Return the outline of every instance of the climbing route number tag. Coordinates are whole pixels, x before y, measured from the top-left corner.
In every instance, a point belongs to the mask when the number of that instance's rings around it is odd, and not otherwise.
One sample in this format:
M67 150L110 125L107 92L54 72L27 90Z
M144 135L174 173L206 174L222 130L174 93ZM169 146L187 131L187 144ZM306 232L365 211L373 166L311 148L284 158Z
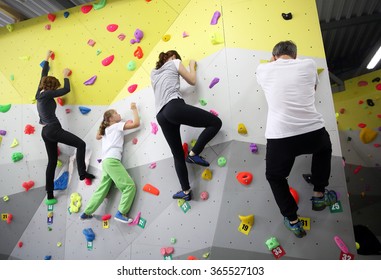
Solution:
M8 213L2 213L1 216L3 221L6 221L8 217Z
M144 228L146 224L146 220L145 219L140 217L138 224L139 227Z
M185 201L181 206L182 211L185 213L189 210L191 209L191 207L189 203Z
M102 225L104 229L108 229L109 227L109 220L104 220L106 221L102 221Z
M246 235L248 235L252 227L251 225L241 222L238 228L238 231Z
M93 242L91 241L87 241L87 248L88 250L92 250L93 248Z
M278 259L282 257L282 256L286 254L286 253L282 247L280 246L277 247L272 250L272 253L276 259Z
M172 260L173 258L172 259L172 254L168 254L170 255L164 255L163 259L166 260Z
M302 222L304 230L310 230L310 218L304 217L299 217L299 220Z
M342 205L341 207L341 203L342 202L338 201L336 203L331 206L330 207L330 212L333 213L343 212Z
M341 260L354 260L354 255L350 253L345 253L341 251L340 256L339 260L340 259Z

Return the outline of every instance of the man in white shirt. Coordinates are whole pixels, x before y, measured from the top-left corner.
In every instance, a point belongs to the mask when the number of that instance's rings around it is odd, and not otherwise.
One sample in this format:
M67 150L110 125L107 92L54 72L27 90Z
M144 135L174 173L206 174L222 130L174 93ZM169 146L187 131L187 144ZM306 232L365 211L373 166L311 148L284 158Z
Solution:
M291 41L283 41L275 45L270 63L262 64L258 66L256 74L258 83L263 88L268 105L268 112L265 136L267 140L266 165L266 177L270 185L277 204L284 219L285 226L300 238L306 235L301 221L299 221L297 213L298 207L290 191L287 179L293 166L296 156L304 154L312 154L311 175L311 182L314 186L312 199L312 210L321 211L327 206L333 205L338 200L335 192L324 189L329 183L332 151L330 137L324 127L324 121L321 114L315 109L315 90L319 81L317 73L316 63L311 59L297 59L297 46Z

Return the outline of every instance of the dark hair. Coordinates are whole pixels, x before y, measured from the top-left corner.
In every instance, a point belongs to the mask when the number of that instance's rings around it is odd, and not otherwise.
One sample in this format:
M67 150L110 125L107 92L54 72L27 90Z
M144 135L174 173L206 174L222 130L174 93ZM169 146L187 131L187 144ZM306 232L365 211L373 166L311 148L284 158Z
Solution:
M110 109L106 111L103 116L103 120L100 125L99 130L99 134L101 135L105 135L105 130L109 125L110 127L110 118L115 111L114 109Z
M165 63L168 59L174 55L177 57L175 58L181 60L181 58L177 51L173 50L170 50L166 52L167 53L161 52L159 55L159 59L156 63L156 70L161 68Z
M290 41L282 41L276 44L273 49L272 54L273 56L277 56L278 57L282 55L287 55L295 59L297 55L297 47L295 43L289 40Z
M61 85L58 79L52 76L43 76L40 82L39 89L42 90L55 90L61 86Z

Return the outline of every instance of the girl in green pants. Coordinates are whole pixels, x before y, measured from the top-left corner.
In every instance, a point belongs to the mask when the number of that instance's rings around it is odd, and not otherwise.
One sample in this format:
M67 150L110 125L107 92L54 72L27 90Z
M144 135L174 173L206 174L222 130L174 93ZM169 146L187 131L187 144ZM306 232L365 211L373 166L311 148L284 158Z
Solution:
M84 211L80 217L83 220L92 218L94 213L103 201L114 182L116 186L122 193L117 213L114 218L119 221L125 223L130 223L134 220L126 216L130 209L136 193L136 189L134 181L132 179L121 162L124 140L124 130L131 129L139 127L140 123L137 108L135 103L131 103L131 108L134 118L133 122L128 121L124 122L121 122L121 116L115 110L111 109L105 112L103 119L96 136L97 140L102 140L102 177L101 182L97 189L93 194Z

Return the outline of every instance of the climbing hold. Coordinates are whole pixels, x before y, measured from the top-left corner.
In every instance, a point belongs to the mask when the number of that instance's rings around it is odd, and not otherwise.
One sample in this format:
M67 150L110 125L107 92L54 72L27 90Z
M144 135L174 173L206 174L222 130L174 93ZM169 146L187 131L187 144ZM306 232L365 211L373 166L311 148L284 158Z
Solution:
M204 191L200 193L200 198L203 200L207 200L209 197L209 193L205 191Z
M35 130L35 127L29 124L27 125L26 125L24 129L24 133L30 135L30 134L34 134Z
M57 162L57 167L62 167L62 161L58 159Z
M367 86L368 84L368 82L366 81L359 81L358 84L359 87Z
M187 257L187 260L196 260L198 259L194 256L191 255Z
M81 7L81 9L82 13L86 14L90 12L92 10L93 6L94 5L85 5Z
M270 237L265 243L266 245L270 251L280 246L280 245L276 237Z
M138 46L136 50L134 52L134 56L138 58L139 59L141 59L143 56L143 52L140 46Z
M15 162L19 161L23 159L23 154L20 152L16 152L12 154L12 161Z
M189 35L185 30L182 34L182 37L185 38L189 36Z
M9 111L11 107L11 104L6 104L8 105L0 105L0 112L5 113Z
M14 24L7 24L6 27L10 33L11 32L14 30Z
M18 146L19 143L18 142L16 138L15 137L10 147L13 148L17 146Z
M93 85L95 82L97 78L97 76L95 75L93 76L84 82L85 85Z
M252 226L254 225L254 216L255 215L251 214L246 216L239 215L239 218L243 224L246 224Z
M254 153L258 152L258 148L256 144L254 143L250 143L250 150L253 154Z
M341 113L339 114L344 114L345 112L345 108L341 108L339 112Z
M47 199L43 202L47 205L53 205L57 203L57 199L55 198L51 199Z
M170 239L170 243L173 244L177 243L176 242L176 238L175 237L171 237Z
M201 179L207 180L211 180L212 178L212 171L210 169L206 168L203 172L201 177L203 178Z
M104 8L106 4L106 0L101 0L97 3L93 3L93 5L92 5L94 9L94 10L98 10L103 8L103 6Z
M67 10L66 12L63 13L65 14L63 14L65 18L68 18L70 14Z
M93 47L96 43L94 40L90 39L89 39L87 43L89 46Z
M205 253L201 256L205 259L207 259L209 257L210 253L211 252L207 252Z
M79 106L79 109L81 113L85 115L86 114L90 112L92 110L90 108L82 106Z
M150 164L149 167L151 169L152 169L156 168L156 164L157 166L156 162L154 162Z
M209 87L210 88L214 87L220 80L219 78L215 78L210 82Z
M380 82L381 78L380 80L380 77L377 77L372 80L373 83L378 82Z
M5 136L6 135L6 131L4 130L0 130L0 135Z
M363 128L367 127L365 126L367 125L363 123L359 123L358 126L358 127Z
M219 167L224 167L226 165L227 161L225 157L219 157L217 161Z
M160 191L155 187L150 184L148 184L148 183L143 186L143 191L150 193L157 196L159 195Z
M214 45L223 43L224 41L223 35L222 35L219 33L216 32L214 33L210 36L211 42Z
M18 246L20 249L23 245L23 242L19 241L21 242L18 242Z
M376 148L379 148L381 145L381 144L376 143L372 145Z
M72 212L77 213L79 210L82 204L81 199L82 201L82 199L79 193L75 192L70 195L70 207L69 205L70 212Z
M211 20L210 24L212 25L216 25L218 22L219 17L220 19L221 13L219 11L215 11Z
M191 147L194 147L197 141L196 139L192 139L191 142Z
M132 93L136 90L138 85L136 84L134 84L128 87L128 92L131 93Z
M57 102L60 106L64 106L64 99L62 97L58 97L56 100Z
M248 133L246 128L244 124L243 123L239 123L238 126L238 133L242 135L246 135Z
M218 112L217 112L213 109L212 108L209 112L216 116L218 116Z
M127 65L127 69L130 71L134 71L136 68L136 62L134 61L130 61Z
M102 51L98 49L96 52L97 57L100 53L101 54Z
M111 217L111 214L106 214L102 216L102 221L105 221L111 219L112 215Z
M184 153L184 155L185 159L188 155L188 150L189 148L187 143L185 141L182 146Z
M140 220L141 212L138 212L137 216L134 218L132 222L127 225L131 226L138 225Z
M168 42L171 38L171 35L167 34L163 36L162 39L164 42Z
M282 16L284 20L291 20L292 18L292 13L291 12L289 13L282 13Z
M360 105L364 103L363 100L359 100L358 103Z
M61 247L62 245L62 243L61 242L57 242L57 247Z
M13 81L14 81L14 74L10 74L10 80Z
M26 190L24 191L29 191L34 185L35 184L34 181L29 181L27 182L23 182L22 187Z
M46 255L44 258L44 260L51 260L52 256L50 255Z
M339 236L334 236L334 240L336 244L340 249L342 252L348 254L349 252L348 248L347 247L343 241Z
M85 235L87 242L92 242L95 238L95 234L92 229L93 228L87 228L83 230L83 234Z
M171 255L172 253L173 255L174 249L173 247L168 247L164 248L164 247L160 249L160 253L164 256Z
M249 172L239 172L236 176L236 178L240 183L244 185L248 185L252 182L253 178L253 175Z
M367 99L366 101L369 106L373 107L375 105L372 99Z
M122 41L125 39L126 35L123 33L122 33L118 35L118 39Z
M144 35L143 31L139 29L136 29L134 33L134 35L135 39L131 39L130 42L132 44L136 43L140 43L140 42L142 39Z
M381 91L381 83L380 83L376 85L376 89L380 91Z
M51 26L52 25L48 24L46 25L45 26L46 31L47 30L51 30Z
M118 25L116 24L110 24L106 27L109 32L114 32L118 29Z
M291 187L289 187L290 192L294 199L296 203L297 205L299 201L299 196L296 190Z
M199 102L201 106L203 106L207 105L207 101L204 99L200 99Z
M155 136L158 131L158 125L156 123L152 122L151 123L151 133L155 134Z
M70 172L66 171L62 173L62 174L59 178L54 181L54 190L65 190L67 187L69 177L69 173Z
M8 212L6 222L8 224L10 224L13 218L13 216L10 212L9 214Z
M6 202L10 199L9 198L6 194L3 198L3 201Z
M112 56L106 57L106 58L102 60L102 64L103 66L107 66L111 64L112 63L114 59L114 55L110 55Z
M361 141L365 144L371 143L371 142L375 140L378 134L378 132L371 129L367 127L363 127L360 132L359 136Z
M56 15L49 13L47 16L49 21L54 22L56 18Z
M358 166L354 169L353 173L355 174L359 173L362 168L362 166Z

